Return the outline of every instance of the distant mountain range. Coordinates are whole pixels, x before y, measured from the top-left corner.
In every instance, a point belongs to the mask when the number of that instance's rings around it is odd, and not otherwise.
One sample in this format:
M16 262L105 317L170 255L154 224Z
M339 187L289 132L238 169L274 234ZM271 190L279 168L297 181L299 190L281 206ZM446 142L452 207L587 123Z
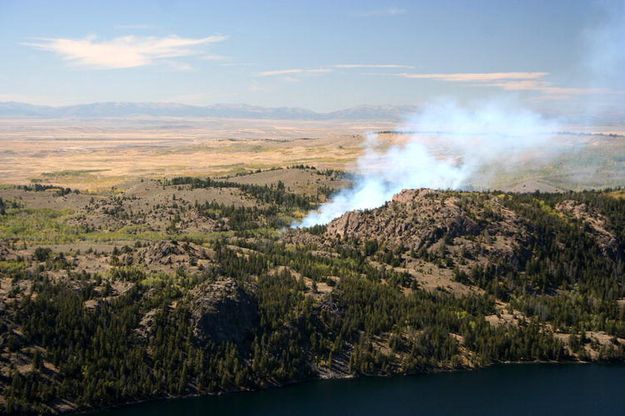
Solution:
M218 104L206 106L197 106L174 103L142 103L108 102L56 107L29 104L17 102L0 102L0 117L63 118L122 118L142 116L157 117L206 117L229 118L272 119L307 120L397 120L417 110L417 106L372 106L364 105L326 113L322 113L301 108L289 107L277 107L273 108L239 104Z

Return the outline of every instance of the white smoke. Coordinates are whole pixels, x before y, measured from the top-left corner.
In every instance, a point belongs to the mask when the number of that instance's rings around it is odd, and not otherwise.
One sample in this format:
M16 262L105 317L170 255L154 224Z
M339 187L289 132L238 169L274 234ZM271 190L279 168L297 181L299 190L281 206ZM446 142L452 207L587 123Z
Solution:
M585 31L587 46L585 65L590 69L595 87L609 87L613 89L619 89L625 87L624 67L625 63L625 3L621 1L607 1L602 4L602 17L599 24Z
M357 161L355 182L352 187L342 190L329 201L294 226L305 227L326 223L348 211L379 207L403 189L423 187L441 189L458 189L467 185L472 176L479 171L482 177L494 165L511 167L528 157L545 157L557 153L559 149L554 140L554 133L558 131L558 123L554 120L548 120L536 113L520 108L512 103L497 100L470 107L463 107L451 101L440 101L426 107L401 126L400 130L409 133L406 143L385 145L377 135L370 135L366 140L364 153Z
M600 18L595 25L584 30L584 37L586 42L582 66L588 78L588 85L599 92L592 96L585 97L584 108L586 114L590 119L590 125L598 117L622 120L625 102L625 4L622 0L600 2Z
M365 141L365 154L358 159L355 169L356 178L352 187L342 190L316 211L311 213L295 226L304 227L327 223L347 211L379 207L403 189L424 187L442 189L461 189L468 186L478 177L481 186L490 188L490 182L503 168L516 169L521 164L546 162L577 145L557 140L555 133L560 130L558 121L545 118L510 101L493 100L489 102L462 107L452 101L441 101L428 105L399 128L410 133L405 143L388 145L383 138L372 135ZM611 110L621 115L625 101L625 2L608 0L601 3L603 13L596 25L585 30L585 36L588 49L580 63L590 80L587 93L580 96L581 106L591 123ZM588 171L589 166L577 166Z

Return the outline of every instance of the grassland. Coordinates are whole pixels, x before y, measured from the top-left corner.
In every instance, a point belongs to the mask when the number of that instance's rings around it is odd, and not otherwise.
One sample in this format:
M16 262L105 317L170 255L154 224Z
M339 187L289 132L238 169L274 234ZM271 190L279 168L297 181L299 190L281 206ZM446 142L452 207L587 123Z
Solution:
M179 175L198 176L218 176L238 174L256 170L300 164L313 165L322 168L345 169L361 152L361 135L367 131L385 128L386 124L297 122L257 120L252 121L238 120L230 122L221 120L153 120L79 121L7 120L0 120L0 183L9 184L50 183L82 190L98 191L122 184L135 178L160 178Z
M0 184L54 184L84 191L110 190L114 186L121 186L138 178L162 178L174 176L212 176L239 175L253 171L304 164L324 169L352 170L356 159L362 154L365 134L371 132L387 131L394 127L391 123L345 122L315 122L260 120L170 119L53 120L0 119ZM625 145L620 135L565 134L557 137L558 155L542 160L540 154L529 156L525 163L512 169L504 164L486 167L477 174L472 184L478 189L489 188L523 191L538 189L545 191L571 190L622 185L625 180ZM379 136L382 145L405 143L409 138L403 134L385 133ZM269 173L254 180L271 180ZM615 133L614 126L605 132Z

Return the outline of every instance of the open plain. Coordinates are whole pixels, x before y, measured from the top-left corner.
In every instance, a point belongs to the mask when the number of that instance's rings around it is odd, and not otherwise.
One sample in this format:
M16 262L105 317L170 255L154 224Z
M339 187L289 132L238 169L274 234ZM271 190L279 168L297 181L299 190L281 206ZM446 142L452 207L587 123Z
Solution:
M309 165L324 169L355 170L355 160L364 153L367 134L377 133L377 143L383 148L391 144L400 145L409 139L406 133L394 131L395 122L360 121L243 120L188 118L157 118L73 120L20 119L0 118L0 184L51 184L85 190L102 190L139 178L162 178L179 175L198 176L221 176L296 165ZM541 162L541 154L528 154L524 163L511 171L505 165L488 167L488 171L477 172L469 185L477 189L491 188L527 191L538 189L547 191L618 186L625 177L625 145L622 140L624 129L611 125L595 132L580 128L560 133L555 137L560 151ZM436 136L422 134L423 143L435 143ZM455 156L442 150L438 154L442 158Z
M389 128L389 123L310 122L301 121L172 119L168 120L155 119L74 121L26 119L16 120L0 119L0 183L22 184L27 183L50 183L82 189L103 189L137 177L162 177L176 175L226 175L248 171L300 164L313 165L323 168L344 168L360 154L362 135L367 132Z

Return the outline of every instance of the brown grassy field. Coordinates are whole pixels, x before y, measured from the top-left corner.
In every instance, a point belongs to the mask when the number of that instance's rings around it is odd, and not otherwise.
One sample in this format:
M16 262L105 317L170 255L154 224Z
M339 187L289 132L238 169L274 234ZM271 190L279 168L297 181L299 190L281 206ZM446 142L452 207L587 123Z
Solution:
M0 184L51 183L86 190L109 188L136 177L154 178L178 175L228 175L252 170L301 164L314 165L321 168L346 168L360 154L362 135L369 131L389 128L387 124L360 124L356 123L249 120L141 120L60 121L46 120L0 120Z
M126 120L116 119L80 120L0 119L0 184L20 184L39 183L59 185L84 190L97 191L128 183L138 178L160 178L180 175L191 176L218 176L240 174L250 171L303 164L322 168L353 170L353 163L362 152L366 133L394 129L393 123L374 122L306 121L219 119L165 119L136 118ZM625 141L620 134L612 137L604 134L622 132L610 125L601 135L561 135L558 139L567 150L547 163L537 163L530 157L525 165L511 170L504 166L490 166L474 178L476 188L493 188L521 191L543 190L548 191L625 185ZM380 134L382 143L403 143L407 137L398 134ZM271 172L253 180L267 181L271 179ZM570 130L584 132L582 128Z

